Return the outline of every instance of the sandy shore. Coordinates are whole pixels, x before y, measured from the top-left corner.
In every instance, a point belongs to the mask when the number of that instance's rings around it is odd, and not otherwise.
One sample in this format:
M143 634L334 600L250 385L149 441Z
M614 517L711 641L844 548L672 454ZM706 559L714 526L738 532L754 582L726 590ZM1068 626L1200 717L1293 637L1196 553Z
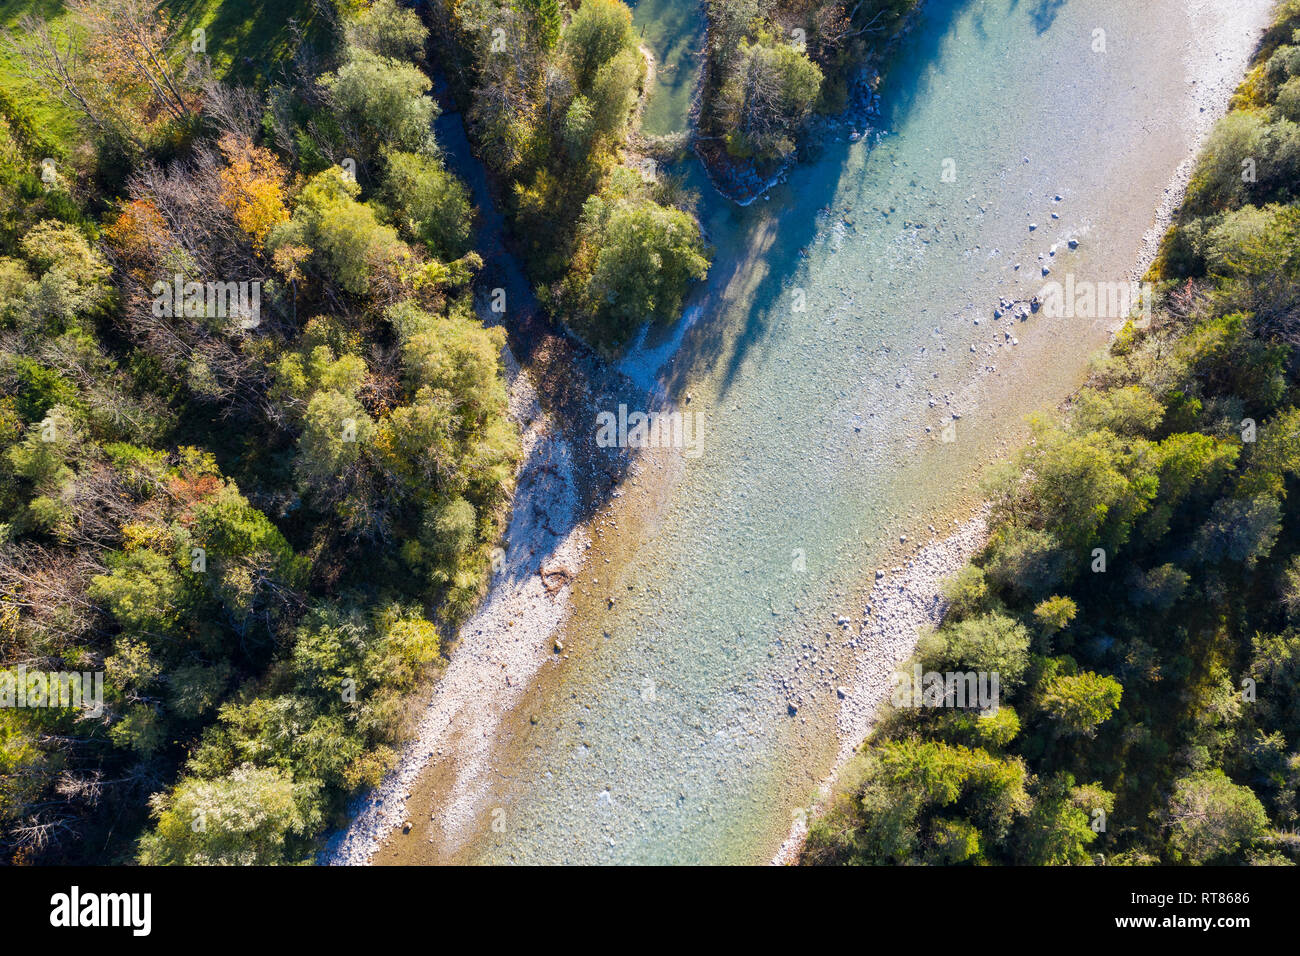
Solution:
M417 779L432 762L446 761L450 790L438 821L445 845L453 849L471 835L484 810L482 802L489 789L492 750L499 721L518 702L538 672L553 657L556 634L569 611L571 581L583 565L589 538L584 526L578 522L579 503L572 449L542 409L532 384L507 349L505 354L512 418L519 423L524 454L512 514L487 599L477 613L462 626L448 666L438 682L396 769L353 808L351 825L328 843L320 862L335 865L367 865L383 841L407 820L407 803Z
M858 631L852 676L844 686L837 723L838 752L833 770L823 781L813 806L798 816L771 862L779 866L797 863L806 836L808 817L821 811L841 769L870 733L876 710L890 687L890 675L896 664L910 656L922 629L939 624L946 609L939 591L945 579L960 569L985 542L987 530L983 516L976 516L943 541L929 545L903 567L879 571ZM1230 11L1214 0L1188 0L1190 31L1184 54L1185 79L1192 91L1186 122L1191 133L1188 152L1165 189L1150 229L1146 232L1132 276L1139 279L1154 261L1161 242L1184 199L1199 153L1216 121L1227 113L1230 100L1245 74L1260 38L1272 20L1273 0L1241 0Z

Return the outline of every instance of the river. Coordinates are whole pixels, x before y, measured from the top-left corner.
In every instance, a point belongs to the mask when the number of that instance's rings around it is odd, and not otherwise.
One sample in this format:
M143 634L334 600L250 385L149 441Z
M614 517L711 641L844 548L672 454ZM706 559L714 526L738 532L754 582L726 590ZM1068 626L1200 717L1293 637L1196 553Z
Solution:
M696 85L705 36L702 0L632 0L633 19L640 43L651 51L655 59L655 80L653 90L642 116L641 129L646 134L656 136L684 131Z
M678 325L630 354L622 369L703 422L699 456L650 455L591 526L595 544L575 588L575 608L562 637L569 657L545 672L495 740L495 776L478 833L452 854L389 843L376 859L546 863L748 863L768 860L835 760L836 685L851 656L836 618L860 622L873 569L943 535L978 502L977 475L988 462L1024 440L1026 414L1056 406L1084 379L1089 358L1106 343L1115 319L992 318L1000 298L1027 299L1050 278L1116 283L1133 273L1169 184L1195 145L1207 105L1240 78L1248 44L1238 32L1263 22L1266 0L931 0L886 77L880 129L853 143L847 130L763 199L742 209L713 195L694 164L685 173L702 195L700 214L715 249L714 268ZM675 36L645 36L648 46L678 50L652 133L670 132L690 98L681 76L699 20L684 17ZM642 0L637 22L679 3ZM438 814L436 795L419 812Z

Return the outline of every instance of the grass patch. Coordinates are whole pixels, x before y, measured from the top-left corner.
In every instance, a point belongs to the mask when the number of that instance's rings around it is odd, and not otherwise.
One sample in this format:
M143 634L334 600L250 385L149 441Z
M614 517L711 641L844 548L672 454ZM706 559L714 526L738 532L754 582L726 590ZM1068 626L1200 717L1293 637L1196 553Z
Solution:
M217 76L243 84L259 86L265 82L275 64L292 53L290 20L296 21L310 43L320 48L330 43L330 24L310 0L173 0L163 5L179 26L178 39L187 49L194 29L206 30L207 53Z
M60 148L64 155L71 155L80 139L76 115L61 103L52 92L22 77L21 65L6 44L0 44L0 84L4 89L10 108L29 120L31 125L41 132L46 140ZM45 18L59 35L67 19L63 0L0 0L0 26L6 31L19 32L19 23L25 15L30 14Z
M205 30L207 54L217 77L260 87L273 75L274 65L292 53L291 19L298 23L310 43L323 49L331 43L330 24L311 0L171 0L163 5L176 24L178 52L189 50L195 28ZM81 140L76 114L60 102L53 92L23 78L20 64L12 52L0 44L0 84L12 109L24 115L64 157L74 154ZM58 36L68 28L69 18L63 0L0 0L0 28L17 33L23 16L30 14L46 19Z

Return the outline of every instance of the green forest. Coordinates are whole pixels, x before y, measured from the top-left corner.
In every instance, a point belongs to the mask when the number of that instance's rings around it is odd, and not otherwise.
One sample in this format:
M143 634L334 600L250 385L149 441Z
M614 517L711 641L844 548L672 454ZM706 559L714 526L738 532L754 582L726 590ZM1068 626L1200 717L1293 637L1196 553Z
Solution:
M1300 305L1300 2L1286 0L1227 116L1217 124L1198 161L1186 201L1149 274L1159 297L1150 322L1128 322L1063 415L1035 419L1031 444L987 482L991 537L986 547L946 586L950 607L940 628L922 637L906 671L998 673L1002 698L995 710L956 706L937 687L936 707L890 707L814 824L801 861L808 864L1219 864L1292 865L1300 854L1296 836L1300 758L1300 383L1295 352Z
M103 711L0 706L0 858L17 863L294 863L312 860L322 833L344 822L348 800L380 780L400 750L416 691L428 691L456 629L479 601L508 512L521 449L508 413L501 327L485 325L475 310L474 203L435 139L434 80L446 81L518 229L525 263L553 314L601 350L615 351L645 319L669 320L709 262L689 196L670 180L640 174L632 147L645 70L625 5L593 0L563 11L554 0L437 2L412 11L391 0L252 4L142 0L12 0L0 6L0 595L0 663L7 672L103 672Z
M546 325L612 364L645 327L674 323L714 258L682 160L692 146L722 193L738 196L799 158L821 116L855 118L921 0L711 0L690 132L652 138L639 130L656 65L622 0L0 0L0 864L307 864L396 764L461 627L482 603L511 512L523 442L509 411L507 329L516 301L501 309L468 162L480 169ZM1030 442L986 477L989 540L943 590L948 612L900 670L998 676L996 709L940 692L930 706L887 706L810 825L802 864L1293 865L1300 852L1300 0L1283 0L1228 114L1215 125L1148 278L1157 297L1149 319L1128 320L1066 407L1032 418ZM100 674L102 707L12 706L5 698L34 674ZM471 156L447 141L446 121L464 122Z

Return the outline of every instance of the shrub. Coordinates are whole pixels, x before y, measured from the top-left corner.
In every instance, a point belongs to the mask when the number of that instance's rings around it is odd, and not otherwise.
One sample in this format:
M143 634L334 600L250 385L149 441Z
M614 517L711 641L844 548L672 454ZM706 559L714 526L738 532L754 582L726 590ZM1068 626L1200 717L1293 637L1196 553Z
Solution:
M392 152L387 155L383 187L383 197L408 236L425 243L433 254L444 260L457 259L468 251L474 211L467 188L435 159L418 153Z
M246 764L215 780L187 778L172 793L153 797L151 802L157 826L141 840L140 862L145 865L263 865L296 862L305 847L302 838L311 834L322 822L316 783L295 783L290 774L274 768L257 768Z

